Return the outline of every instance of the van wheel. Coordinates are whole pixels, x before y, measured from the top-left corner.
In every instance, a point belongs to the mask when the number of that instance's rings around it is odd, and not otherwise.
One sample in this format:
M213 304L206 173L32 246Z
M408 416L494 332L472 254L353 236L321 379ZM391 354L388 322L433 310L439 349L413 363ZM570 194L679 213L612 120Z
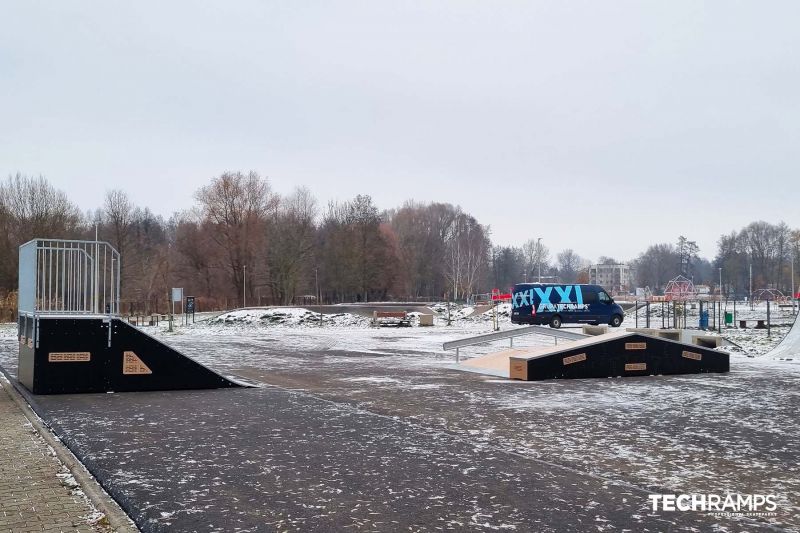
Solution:
M556 315L551 318L550 323L550 327L556 329L560 328L562 324L562 321L560 316Z
M623 320L621 316L617 314L618 315L613 315L609 323L612 327L620 327L620 324L621 326Z

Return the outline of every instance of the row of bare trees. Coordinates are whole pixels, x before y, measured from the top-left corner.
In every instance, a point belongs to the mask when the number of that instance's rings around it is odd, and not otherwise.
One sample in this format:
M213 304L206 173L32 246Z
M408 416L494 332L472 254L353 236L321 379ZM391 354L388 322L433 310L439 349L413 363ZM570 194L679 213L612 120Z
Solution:
M792 272L795 276L794 288L797 292L797 279L800 275L797 266L792 264L800 257L800 230L792 230L785 223L773 224L762 221L758 221L750 224L740 230L721 236L718 242L718 250L715 262L716 266L723 269L723 289L726 294L749 294L752 279L752 290L765 289L777 289L788 295L792 289Z
M505 290L516 282L557 277L563 282L588 282L587 261L570 248L552 255L536 238L518 247L492 246L489 229L456 205L407 201L402 207L381 212L366 194L320 208L309 189L299 188L284 197L275 193L267 180L256 173L225 172L197 190L194 206L167 219L135 205L123 190L108 191L103 205L94 211L82 214L63 192L52 187L45 178L17 174L0 183L0 238L4 253L0 255L0 301L17 288L18 246L35 237L93 239L96 233L116 247L121 255L123 310L143 313L167 308L169 287L181 287L199 299L199 309L220 309L243 305L386 300L391 299L460 299L495 288ZM773 286L787 291L790 285L790 257L800 252L800 233L785 226L757 222L720 239L716 264L724 268L730 291L741 291L752 265L756 286ZM696 249L657 243L635 260L640 286L660 287L690 265L697 282L713 281L717 266L696 256Z
M199 298L199 308L207 309L260 304L282 304L319 299L326 302L369 301L397 298L459 299L486 287L491 249L488 229L458 207L447 204L422 204L410 202L398 209L381 212L366 194L347 201L331 203L321 210L310 191L301 187L285 197L275 193L267 180L256 173L226 172L196 191L194 207L166 219L134 204L123 190L108 190L103 206L84 215L62 192L53 188L43 177L12 176L0 185L0 216L4 253L0 262L0 291L6 295L17 287L18 245L36 237L93 239L95 234L114 245L122 255L121 280L124 311L144 313L167 308L169 287L180 287Z

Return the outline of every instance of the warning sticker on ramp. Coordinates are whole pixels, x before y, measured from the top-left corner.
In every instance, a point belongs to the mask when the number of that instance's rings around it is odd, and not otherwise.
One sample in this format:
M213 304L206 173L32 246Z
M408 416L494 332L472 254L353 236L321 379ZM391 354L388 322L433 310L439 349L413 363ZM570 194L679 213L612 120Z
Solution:
M152 374L151 369L132 351L124 351L123 356L123 375L145 375Z
M647 369L646 363L627 363L629 364L625 364L625 371L643 371Z
M579 354L563 358L563 365L567 365L576 363L582 361L586 361L587 357L585 353L580 353L582 354Z
M91 361L91 352L50 352L48 355L48 362L87 362Z
M646 350L647 348L647 344L643 342L639 343L625 343L625 349L628 350Z

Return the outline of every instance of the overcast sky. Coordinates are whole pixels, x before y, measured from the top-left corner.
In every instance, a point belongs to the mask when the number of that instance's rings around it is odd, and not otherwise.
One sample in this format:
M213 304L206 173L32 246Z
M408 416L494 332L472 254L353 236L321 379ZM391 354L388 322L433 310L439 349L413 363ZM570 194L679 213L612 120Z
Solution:
M457 203L491 228L495 243L516 245L540 236L553 253L568 247L593 260L602 254L628 260L653 243L674 242L681 233L698 242L703 256L714 257L718 236L758 219L799 227L800 87L800 2L669 1L427 2L118 2L0 1L0 173L43 174L84 209L99 207L107 189L124 188L135 202L165 216L192 205L194 191L225 170L255 170L268 177L277 192L287 193L300 184L312 189L321 204L369 193L380 208L395 207L408 199Z

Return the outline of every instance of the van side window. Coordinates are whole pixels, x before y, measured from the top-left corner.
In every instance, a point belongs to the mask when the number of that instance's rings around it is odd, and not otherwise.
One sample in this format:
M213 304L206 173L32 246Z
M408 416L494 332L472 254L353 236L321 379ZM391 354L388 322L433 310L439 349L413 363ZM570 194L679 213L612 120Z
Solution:
M583 300L584 304L593 304L598 302L598 293L594 291L590 290L585 290L583 293Z
M599 300L601 303L608 304L612 301L610 297L606 292L602 291L601 290L598 294Z

